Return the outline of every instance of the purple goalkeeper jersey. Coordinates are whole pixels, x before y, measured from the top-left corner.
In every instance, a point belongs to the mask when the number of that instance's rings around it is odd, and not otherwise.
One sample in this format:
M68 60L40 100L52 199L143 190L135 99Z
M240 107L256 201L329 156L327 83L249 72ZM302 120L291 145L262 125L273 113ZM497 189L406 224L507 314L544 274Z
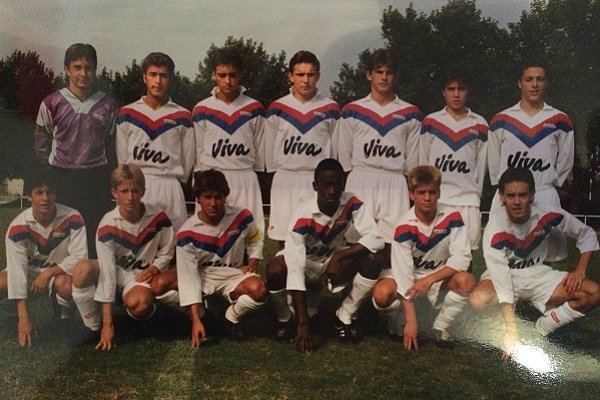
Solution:
M41 103L36 122L36 131L34 148L36 153L41 160L53 166L69 169L79 169L96 167L108 164L107 153L113 154L112 148L107 148L107 142L112 143L114 139L115 121L117 109L117 101L101 91L97 91L82 101L66 88L64 88L47 96Z

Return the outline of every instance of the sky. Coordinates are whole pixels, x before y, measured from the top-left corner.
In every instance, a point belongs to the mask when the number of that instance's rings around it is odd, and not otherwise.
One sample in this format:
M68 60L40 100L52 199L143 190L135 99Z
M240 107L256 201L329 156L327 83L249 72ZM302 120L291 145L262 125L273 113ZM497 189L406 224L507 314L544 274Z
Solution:
M380 18L383 10L389 6L404 10L411 2L402 0L224 0L216 1L194 0L179 0L175 2L151 0L0 0L0 59L10 54L16 49L36 51L47 66L57 73L61 71L65 49L74 42L91 43L97 49L99 69L105 66L108 70L121 71L135 59L140 62L148 52L161 51L171 55L180 73L193 79L211 44L222 45L228 36L250 38L262 44L269 54L285 51L288 59L297 51L303 49L313 51L319 58L323 67L319 88L327 94L344 61L354 66L358 60L358 54L365 49L382 47ZM484 16L496 19L503 28L509 23L518 21L522 11L529 8L530 0L478 0L477 4ZM414 9L425 14L446 4L446 0L415 0Z

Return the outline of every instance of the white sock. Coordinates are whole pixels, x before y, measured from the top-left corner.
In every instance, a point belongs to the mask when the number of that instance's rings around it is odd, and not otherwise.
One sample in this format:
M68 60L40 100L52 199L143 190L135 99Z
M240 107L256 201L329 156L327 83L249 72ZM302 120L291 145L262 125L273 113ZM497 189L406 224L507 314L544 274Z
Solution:
M280 322L286 322L290 320L292 316L289 306L288 302L287 289L281 289L276 291L269 291L270 299L274 307L276 314L277 320Z
M444 302L433 324L433 329L442 331L448 328L452 322L461 312L468 301L468 296L462 296L455 292L449 291L445 297Z
M99 304L94 299L96 287L93 285L83 288L72 287L72 297L79 311L83 322L86 327L94 331L98 331L101 326L101 316Z
M350 292L343 301L341 306L337 311L336 316L345 324L351 324L353 319L365 298L369 296L373 287L377 281L377 280L366 278L359 273L357 273L354 278Z
M257 309L261 307L265 302L258 302L253 299L248 295L240 295L235 303L231 304L229 308L225 311L225 318L234 324L239 323L239 319L244 315L249 312Z
M179 294L177 290L169 290L163 294L156 297L156 300L160 301L161 303L171 307L179 307L180 303L179 302Z
M69 318L69 311L68 311L72 303L68 301L63 298L57 293L55 296L61 312L60 317L61 321Z
M586 315L574 309L566 302L560 306L550 310L536 321L536 330L544 336L546 336L558 328Z

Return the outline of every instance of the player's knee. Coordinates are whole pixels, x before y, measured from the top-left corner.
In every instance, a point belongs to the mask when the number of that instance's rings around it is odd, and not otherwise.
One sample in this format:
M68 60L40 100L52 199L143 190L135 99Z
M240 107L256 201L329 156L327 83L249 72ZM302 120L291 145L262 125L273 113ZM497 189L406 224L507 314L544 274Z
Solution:
M358 269L361 275L369 279L377 279L380 273L382 268L382 264L379 256L375 253L369 253L361 259Z
M283 256L277 256L268 264L266 268L266 272L267 286L272 289L279 288L279 286L284 287L286 282L287 276L287 267Z
M388 307L393 303L396 298L396 291L388 285L378 284L374 286L372 294L373 298L373 301L378 308L384 309Z
M493 297L492 293L488 290L485 289L480 286L476 286L469 296L469 300L471 305L474 309L479 311L484 309L491 301Z
M62 274L55 277L54 284L55 289L57 294L61 297L66 300L70 300L72 291L72 279L70 275L66 274Z
M136 294L137 295L127 296L124 300L124 304L125 306L133 317L141 319L145 318L152 312L153 308L153 296Z
M476 282L474 278L470 273L466 272L460 272L454 276L455 283L455 287L453 290L459 294L463 296L469 296L473 291L476 286Z
M265 282L259 278L253 279L247 279L248 281L246 287L246 294L251 297L255 301L259 302L263 302L267 299L268 291Z
M75 264L72 281L74 287L83 288L96 284L97 280L98 280L99 270L98 266L96 262L92 260L81 260Z

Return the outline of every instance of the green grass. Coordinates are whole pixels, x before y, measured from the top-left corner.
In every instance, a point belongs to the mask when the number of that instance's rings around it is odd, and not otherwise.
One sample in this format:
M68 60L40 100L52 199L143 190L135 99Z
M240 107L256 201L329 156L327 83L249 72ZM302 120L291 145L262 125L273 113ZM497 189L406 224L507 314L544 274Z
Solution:
M570 352L537 340L556 361L558 371L552 374L535 373L516 363L500 361L497 351L489 350L470 340L476 338L480 322L469 308L460 319L453 333L466 339L451 351L438 350L433 344L423 342L418 353L404 351L400 343L391 342L378 328L377 319L368 304L361 311L368 335L357 345L343 345L337 342L328 324L340 298L326 295L322 304L323 323L315 335L317 350L310 357L296 353L293 345L275 343L268 335L266 326L273 322L273 312L269 306L262 312L251 317L249 324L257 336L239 344L225 339L196 350L191 349L188 334L189 326L185 317L173 311L163 309L147 324L135 323L121 311L117 311L118 347L110 352L95 351L92 345L69 347L52 326L48 298L31 300L31 309L38 332L32 349L19 348L16 343L16 321L4 307L0 308L0 397L6 399L346 399L593 399L600 393L600 340L600 314L598 310L577 324L585 346ZM4 232L6 226L18 211L4 208L0 210L0 230ZM474 262L476 275L482 271L482 255L478 252ZM275 244L268 241L266 259L275 251ZM531 330L531 322L522 321L524 331ZM598 281L600 272L596 268L591 274ZM526 317L532 311L524 307L522 314ZM4 248L0 245L0 254L4 261ZM598 264L597 255L592 264Z

